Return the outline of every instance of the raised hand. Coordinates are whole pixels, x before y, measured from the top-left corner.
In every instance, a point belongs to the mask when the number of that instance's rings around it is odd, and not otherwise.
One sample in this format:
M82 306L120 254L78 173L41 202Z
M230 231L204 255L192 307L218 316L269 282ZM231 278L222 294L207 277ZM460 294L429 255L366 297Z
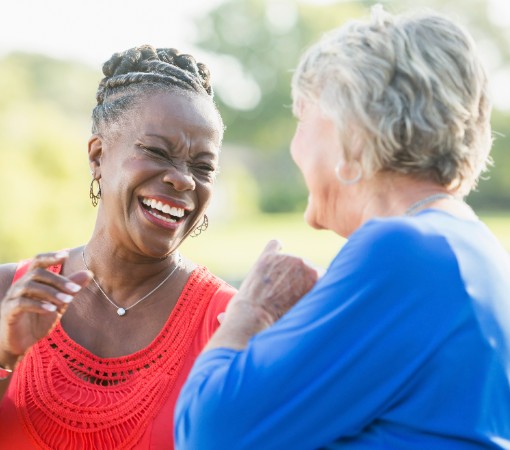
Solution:
M251 270L241 285L238 294L234 297L234 301L247 302L264 310L268 314L268 319L272 322L276 321L284 314L302 297L313 287L318 278L317 270L313 268L302 259L288 254L280 253L281 245L277 240L270 240Z
M67 277L46 270L50 266L63 263L69 257L67 250L62 252L41 254L34 258L24 276L12 285L6 293L0 305L0 366L12 369L29 348L52 330L75 296L91 280L92 274L88 271L78 271Z
M291 308L302 297L313 287L318 278L317 270L313 268L300 258L286 254L280 253L281 244L277 241L272 239L267 245L251 270L241 285L239 291L231 300L224 315L218 318L221 325L205 347L203 351L223 347L241 349L245 348L250 338L257 333L270 326Z

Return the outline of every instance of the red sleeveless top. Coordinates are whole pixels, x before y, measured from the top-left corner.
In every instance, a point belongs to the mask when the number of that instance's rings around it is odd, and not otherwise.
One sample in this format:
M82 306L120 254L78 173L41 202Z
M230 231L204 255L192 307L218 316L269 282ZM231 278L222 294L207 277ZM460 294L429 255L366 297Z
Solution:
M152 449L173 450L173 410L179 392L196 358L219 324L217 318L235 292L233 288L207 271L206 267L199 267L193 271L164 327L149 346L131 355L114 358L99 358L73 341L59 323L49 334L32 347L14 372L8 390L0 404L0 449L31 450L37 449L60 450ZM19 264L13 283L25 272L28 262ZM49 269L59 273L61 267L55 266Z

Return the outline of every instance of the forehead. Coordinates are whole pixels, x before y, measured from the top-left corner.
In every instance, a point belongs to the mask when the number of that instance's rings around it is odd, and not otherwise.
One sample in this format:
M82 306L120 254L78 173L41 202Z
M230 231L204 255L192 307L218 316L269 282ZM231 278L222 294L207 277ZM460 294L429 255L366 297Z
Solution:
M162 134L181 131L187 133L191 133L221 141L223 130L223 124L212 99L202 94L177 90L173 91L152 92L142 96L136 101L136 105L129 116L129 121L142 131L151 134Z

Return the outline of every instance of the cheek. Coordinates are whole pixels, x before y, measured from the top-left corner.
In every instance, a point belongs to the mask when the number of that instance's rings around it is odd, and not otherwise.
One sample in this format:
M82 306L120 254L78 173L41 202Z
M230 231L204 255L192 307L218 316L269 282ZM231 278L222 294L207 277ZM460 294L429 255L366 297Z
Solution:
M214 181L205 183L204 182L196 184L196 193L198 200L200 203L200 209L206 209L209 204L212 198L214 190Z
M320 201L318 202L316 198L310 195L308 199L308 203L304 214L304 218L307 224L311 227L317 229L323 229L321 209Z
M306 136L302 129L301 124L298 124L295 131L294 135L290 144L290 150L291 156L293 160L299 168L301 166L304 155L304 150L306 147Z
M296 147L296 136L294 136L290 144L290 153L291 157L295 164L299 167L298 158L298 153Z

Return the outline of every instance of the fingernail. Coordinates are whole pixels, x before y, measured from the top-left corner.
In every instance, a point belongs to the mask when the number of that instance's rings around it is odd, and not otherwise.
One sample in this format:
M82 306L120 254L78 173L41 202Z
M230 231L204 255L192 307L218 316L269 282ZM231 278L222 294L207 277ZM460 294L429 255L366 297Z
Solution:
M81 290L81 286L72 282L67 282L65 286L65 287L69 290L76 293L77 292Z
M59 258L64 258L69 256L69 252L67 251L59 251L59 252L55 254L55 257L61 259Z
M53 312L57 310L57 306L53 304L47 303L43 303L42 302L41 307L48 311Z
M73 296L67 294L61 293L57 293L56 295L57 299L58 299L65 303L69 303L73 300Z
M225 316L225 313L223 312L221 313L217 316L217 319L220 324L221 323L222 323L223 320Z

